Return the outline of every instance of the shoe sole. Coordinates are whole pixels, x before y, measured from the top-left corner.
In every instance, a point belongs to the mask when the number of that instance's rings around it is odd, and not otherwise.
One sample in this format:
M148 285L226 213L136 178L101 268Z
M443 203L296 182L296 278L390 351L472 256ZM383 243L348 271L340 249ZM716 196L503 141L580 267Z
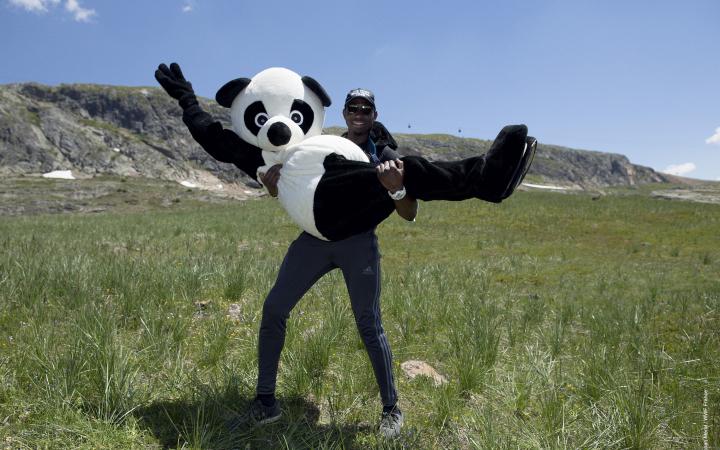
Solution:
M278 415L255 422L255 425L263 425L270 424L276 422L281 419L282 415L282 413L278 414Z
M253 420L248 418L242 419L237 418L226 422L226 430L229 432L234 432L240 429L246 429L271 424L280 420L282 416L282 413L278 414L278 415L258 421Z
M510 196L522 181L532 165L537 148L537 139L531 137L527 137L522 156L508 186L501 197L502 200Z

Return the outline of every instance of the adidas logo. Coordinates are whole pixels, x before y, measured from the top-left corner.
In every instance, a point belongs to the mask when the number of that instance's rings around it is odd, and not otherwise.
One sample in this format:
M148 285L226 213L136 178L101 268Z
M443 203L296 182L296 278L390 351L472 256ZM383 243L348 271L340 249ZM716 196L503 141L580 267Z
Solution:
M362 272L363 275L374 275L374 272L371 266L367 266Z

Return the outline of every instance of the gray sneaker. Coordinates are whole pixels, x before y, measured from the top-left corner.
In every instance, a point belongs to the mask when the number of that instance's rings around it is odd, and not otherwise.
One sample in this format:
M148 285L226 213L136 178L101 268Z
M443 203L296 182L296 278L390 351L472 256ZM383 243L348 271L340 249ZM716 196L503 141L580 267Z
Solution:
M282 414L278 401L275 402L273 406L269 407L263 405L261 401L256 398L250 405L246 411L228 421L226 425L229 431L233 431L243 427L264 425L265 424L269 424L277 421L281 418Z
M400 435L401 428L403 424L403 412L396 406L390 413L383 412L379 426L379 432L383 437L391 439L396 438Z

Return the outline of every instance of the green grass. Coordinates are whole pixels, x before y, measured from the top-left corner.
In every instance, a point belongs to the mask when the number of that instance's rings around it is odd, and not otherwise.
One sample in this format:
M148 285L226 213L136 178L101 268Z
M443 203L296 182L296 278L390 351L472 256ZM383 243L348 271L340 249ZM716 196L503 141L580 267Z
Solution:
M298 231L272 199L213 205L181 202L163 210L125 210L119 213L1 217L0 221L0 444L9 448L572 448L702 448L704 424L708 424L708 448L720 447L720 237L720 206L658 200L630 191L593 200L589 195L519 192L500 206L475 201L422 203L417 223L406 223L394 216L378 229L383 257L382 317L395 356L395 373L406 421L402 438L390 444L377 439L374 429L381 406L371 368L355 327L341 275L335 271L319 281L293 311L281 363L278 393L285 415L279 423L260 429L226 433L223 420L247 406L255 391L257 334L263 299L271 287L285 250ZM427 361L450 380L438 388L427 378L408 379L400 372L399 363L413 358ZM707 423L703 418L703 398L707 391ZM228 316L230 305L239 315Z

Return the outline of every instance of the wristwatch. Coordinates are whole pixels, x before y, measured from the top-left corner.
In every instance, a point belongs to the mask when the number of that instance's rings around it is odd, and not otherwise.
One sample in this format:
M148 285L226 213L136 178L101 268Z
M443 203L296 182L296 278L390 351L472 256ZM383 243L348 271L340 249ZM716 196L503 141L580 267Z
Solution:
M393 193L393 192L388 191L388 194L393 200L398 201L403 199L406 195L406 190L404 186L401 189Z

